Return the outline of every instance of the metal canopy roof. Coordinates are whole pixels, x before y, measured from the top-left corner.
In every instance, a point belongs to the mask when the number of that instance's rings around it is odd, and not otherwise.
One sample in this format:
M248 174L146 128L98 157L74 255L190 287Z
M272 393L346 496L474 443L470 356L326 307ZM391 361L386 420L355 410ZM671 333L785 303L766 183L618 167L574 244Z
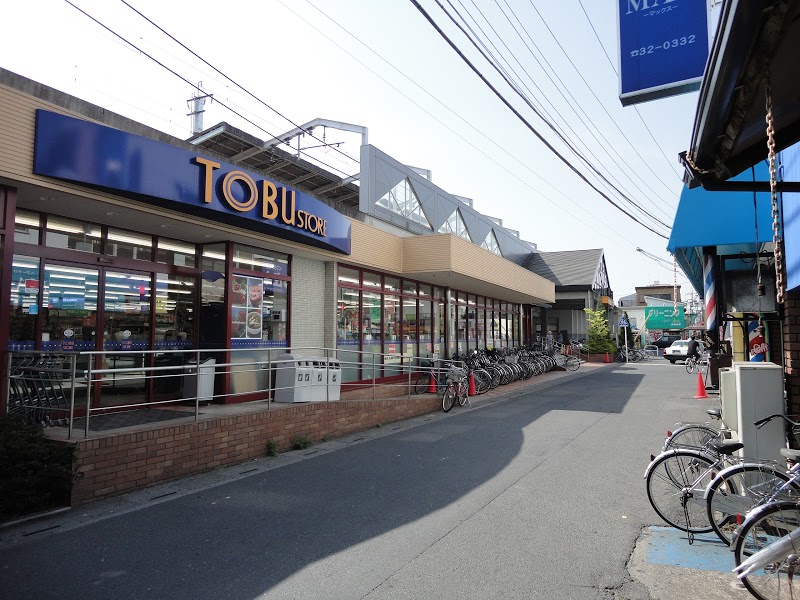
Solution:
M767 156L765 85L769 74L772 86L772 97L776 136L776 150L780 151L800 140L800 80L797 76L797 60L800 55L800 0L729 0L724 6L713 48L706 67L697 110L688 160L682 156L688 175L688 184L710 187L744 170Z
M287 185L311 194L344 214L355 217L359 203L359 187L352 183L352 178L343 178L303 159L274 147L265 147L265 142L225 122L222 122L189 138L187 142L224 157L230 162L279 180Z

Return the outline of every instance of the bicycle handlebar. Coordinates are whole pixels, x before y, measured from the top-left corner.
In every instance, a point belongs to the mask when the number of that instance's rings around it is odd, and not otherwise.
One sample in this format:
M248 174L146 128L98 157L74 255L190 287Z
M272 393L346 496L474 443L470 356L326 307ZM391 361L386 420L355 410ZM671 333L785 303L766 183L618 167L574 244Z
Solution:
M761 427L775 418L781 418L794 427L800 427L800 422L796 422L791 419L786 415L780 414L774 414L758 420L752 424L758 428L762 428Z

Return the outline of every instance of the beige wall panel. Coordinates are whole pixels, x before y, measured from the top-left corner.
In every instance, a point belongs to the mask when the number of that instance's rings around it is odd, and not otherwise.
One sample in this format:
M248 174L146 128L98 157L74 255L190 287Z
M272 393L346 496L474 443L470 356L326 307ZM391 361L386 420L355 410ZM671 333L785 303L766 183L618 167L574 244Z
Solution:
M453 242L454 236L447 234L437 234L433 235L418 236L403 238L403 272L409 274L450 270L452 260Z
M403 268L402 253L403 238L351 219L352 229L352 248L350 257L341 256L340 261L389 272L401 274Z

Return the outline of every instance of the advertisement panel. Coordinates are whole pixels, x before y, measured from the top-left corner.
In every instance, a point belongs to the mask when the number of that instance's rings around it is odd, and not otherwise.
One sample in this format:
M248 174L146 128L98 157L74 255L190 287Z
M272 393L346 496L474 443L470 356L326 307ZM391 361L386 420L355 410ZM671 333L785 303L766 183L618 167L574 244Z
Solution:
M682 329L686 326L685 311L683 306L679 306L675 308L669 307L645 307L645 313L646 325L648 329Z
M617 0L619 36L620 68L620 100L624 106L693 91L699 89L708 56L708 11L706 0Z

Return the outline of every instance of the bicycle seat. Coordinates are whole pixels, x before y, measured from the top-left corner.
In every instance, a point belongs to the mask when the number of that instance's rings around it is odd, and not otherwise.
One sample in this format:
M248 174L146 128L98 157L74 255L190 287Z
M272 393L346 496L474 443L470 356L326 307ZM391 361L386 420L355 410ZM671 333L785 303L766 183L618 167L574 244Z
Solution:
M710 416L716 419L721 419L721 409L719 408L713 408L709 409L706 409L706 413Z
M740 442L726 441L725 442L719 441L713 441L708 444L709 448L715 452L722 455L731 455L735 452L743 448L744 444Z
M788 448L780 448L781 455L790 460L794 462L800 462L800 450L796 449Z

